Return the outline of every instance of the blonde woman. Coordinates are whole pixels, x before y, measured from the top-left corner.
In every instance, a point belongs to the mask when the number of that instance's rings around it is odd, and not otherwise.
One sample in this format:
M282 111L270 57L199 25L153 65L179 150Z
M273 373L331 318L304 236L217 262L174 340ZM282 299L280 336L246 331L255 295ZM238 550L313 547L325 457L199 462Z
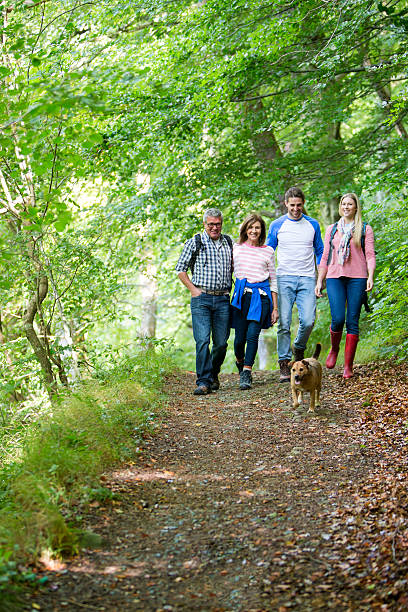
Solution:
M371 226L362 221L361 207L358 196L354 193L347 193L340 199L339 210L340 220L335 224L330 225L326 231L323 254L319 267L319 271L315 291L317 297L322 297L322 285L325 278L332 319L330 328L331 340L331 349L326 361L326 367L330 369L335 367L345 322L347 331L345 348L343 377L347 379L353 377L353 363L359 337L359 319L362 305L366 300L367 292L372 290L376 263L374 247L374 235Z

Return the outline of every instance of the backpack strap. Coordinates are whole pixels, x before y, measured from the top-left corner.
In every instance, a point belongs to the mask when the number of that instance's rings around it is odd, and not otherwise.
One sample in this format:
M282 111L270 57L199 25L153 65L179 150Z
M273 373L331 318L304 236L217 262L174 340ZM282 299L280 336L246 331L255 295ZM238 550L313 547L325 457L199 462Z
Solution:
M231 237L229 235L223 234L223 238L225 238L232 252L233 246L232 240Z
M194 274L194 269L197 257L200 251L204 246L201 238L201 234L194 234L195 247L190 260L189 268L191 269L191 273ZM227 242L231 251L231 272L232 274L233 264L232 256L233 250L233 243L231 238L229 235L223 234L222 236Z
M365 222L363 222L361 238L361 247L364 255L365 257L365 241L366 229L367 223Z
M232 277L233 269L233 244L232 240L230 236L225 234L224 236L223 234L223 238L225 238L230 248L231 252L231 275Z
M201 233L200 235L199 233L194 235L195 247L190 260L189 268L191 269L191 273L194 274L194 269L197 257L199 252L203 246L202 240L201 237Z
M335 222L333 226L330 234L329 251L327 261L327 267L330 263L332 258L333 244L333 239L337 229L338 222Z

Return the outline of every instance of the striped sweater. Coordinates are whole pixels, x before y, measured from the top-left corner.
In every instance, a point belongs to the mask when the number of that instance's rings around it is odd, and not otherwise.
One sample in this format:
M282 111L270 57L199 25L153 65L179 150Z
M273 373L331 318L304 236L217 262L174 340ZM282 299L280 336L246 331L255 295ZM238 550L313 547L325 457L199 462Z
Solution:
M234 273L237 279L241 279L245 278L251 283L256 283L269 279L271 291L277 293L277 286L275 266L275 256L274 249L268 245L257 247L246 244L248 243L240 244L235 243L233 249Z

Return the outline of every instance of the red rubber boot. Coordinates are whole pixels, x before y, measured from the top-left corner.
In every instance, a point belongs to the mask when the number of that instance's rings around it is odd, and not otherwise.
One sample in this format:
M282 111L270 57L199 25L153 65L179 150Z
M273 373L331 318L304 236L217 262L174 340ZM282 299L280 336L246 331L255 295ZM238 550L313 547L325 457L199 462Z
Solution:
M342 331L335 332L334 333L330 327L331 343L331 349L327 357L326 362L326 368L333 369L336 363L340 344L342 336Z
M353 363L359 338L359 336L355 334L347 334L346 339L344 359L344 368L343 376L346 380L353 376Z

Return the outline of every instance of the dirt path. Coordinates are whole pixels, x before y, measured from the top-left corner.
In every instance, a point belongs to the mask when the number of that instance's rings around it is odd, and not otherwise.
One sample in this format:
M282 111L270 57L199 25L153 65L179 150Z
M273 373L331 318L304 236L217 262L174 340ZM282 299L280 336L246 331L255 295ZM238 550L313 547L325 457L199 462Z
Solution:
M195 380L191 374L169 381L170 402L159 433L146 441L141 459L108 476L105 482L119 497L111 503L95 503L86 518L88 529L104 538L101 548L88 549L61 568L48 572L49 586L32 599L41 610L169 611L174 610L234 611L335 610L407 610L401 591L390 595L386 582L398 580L393 567L385 575L375 547L379 521L355 497L366 479L384 464L385 450L361 435L361 410L356 409L356 400L361 401L361 382L366 374L364 369L346 386L338 372L326 373L321 408L316 416L291 409L288 385L278 384L278 373L256 373L253 390L240 392L235 375L221 376L222 389L210 396L195 398L191 393ZM387 559L399 564L396 534Z

